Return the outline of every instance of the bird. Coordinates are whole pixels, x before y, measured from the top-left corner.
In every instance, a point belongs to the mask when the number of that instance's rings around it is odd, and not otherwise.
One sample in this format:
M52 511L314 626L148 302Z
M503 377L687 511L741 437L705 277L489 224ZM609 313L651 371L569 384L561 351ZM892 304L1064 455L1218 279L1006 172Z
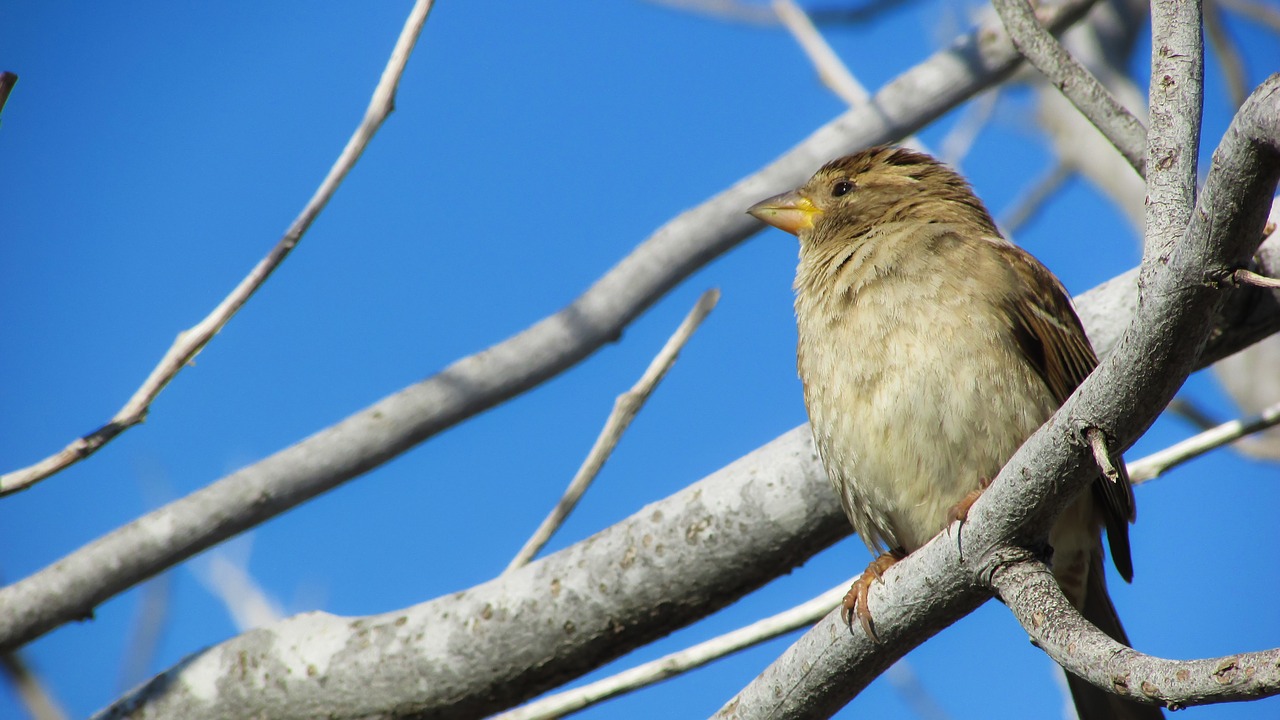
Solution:
M843 603L846 623L857 617L865 633L878 642L867 603L868 589L889 567L956 522L964 522L970 507L1020 445L1058 409L1098 362L1063 284L1038 260L1003 237L987 209L962 175L925 153L902 147L878 146L830 161L799 188L758 202L746 211L761 221L799 237L799 258L794 281L798 370L815 445L844 512L876 558L852 586ZM1084 617L1119 642L1130 644L1106 589L1102 543L1104 526L1114 566L1127 582L1134 576L1127 525L1135 520L1134 496L1123 462L1115 462L1118 478L1099 477L1066 508L1049 531L1053 574L1067 597ZM1163 718L1161 710L1109 694L1068 673L1069 685L1082 720Z

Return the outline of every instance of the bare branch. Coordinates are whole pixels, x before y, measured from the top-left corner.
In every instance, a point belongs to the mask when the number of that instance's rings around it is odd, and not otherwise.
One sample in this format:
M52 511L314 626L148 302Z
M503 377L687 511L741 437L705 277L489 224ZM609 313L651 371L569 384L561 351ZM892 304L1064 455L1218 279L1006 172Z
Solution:
M87 615L95 605L161 570L392 459L427 438L558 374L614 339L629 322L681 280L762 227L742 210L755 201L803 182L823 161L851 150L904 137L1012 73L1020 58L998 27L987 24L891 81L868 103L844 113L766 167L664 225L570 305L511 338L455 363L436 375L388 397L294 445L125 525L0 592L0 649L20 645L58 625ZM1059 30L1082 16L1093 0L1072 0L1054 7L1051 26Z
M815 456L807 428L798 428L777 441L589 538L488 582L405 609L356 619L311 612L232 638L180 664L118 702L103 718L180 718L270 717L275 719L397 717L474 718L509 708L732 602L849 533L848 524L829 492L816 492L828 482ZM216 679L218 701L210 704L202 689L212 685L196 678ZM252 657L251 671L238 661ZM374 679L379 692L367 692Z
M1200 0L1187 0L1179 3L1153 2L1151 8L1152 34L1151 71L1149 87L1149 128L1147 148L1147 195L1144 256L1167 253L1182 236L1195 204L1203 86L1203 44Z
M686 343L718 302L720 294L717 289L710 289L701 296L684 320L652 361L640 379L630 390L617 397L612 411L589 453L557 504L505 569L504 573L508 573L526 564L535 557L574 509L609 457L624 433L673 364Z
M1072 57L1042 25L1026 0L993 0L993 4L1018 48L1036 68L1042 72L1112 143L1140 175L1146 173L1145 164L1146 131L1141 122L1112 96L1091 73Z
M1039 561L1026 558L999 566L992 576L993 587L1037 645L1070 672L1103 689L1133 700L1178 709L1194 705L1254 699L1280 694L1280 649L1238 654L1217 658L1183 661L1167 660L1143 654L1113 640L1082 617L1066 598L1048 568Z
M547 697L511 711L496 716L491 720L545 720L559 717L700 667L712 661L813 623L831 612L841 601L847 591L850 580L802 604L739 629L593 683Z
M1247 420L1234 420L1220 424L1139 460L1128 464L1131 481L1136 484L1154 479L1170 469L1237 440L1280 424L1280 402Z
M213 311L196 325L180 333L163 358L126 404L104 425L93 432L74 441L62 450L36 464L0 476L0 496L23 490L91 455L122 432L144 421L154 399L226 324L281 264L325 207L384 121L393 110L396 90L406 64L435 0L417 0L407 20L362 120L323 182L278 243Z
M1268 277L1247 269L1236 269L1232 276L1235 281L1243 284L1247 284L1270 289L1280 289L1280 279Z
M1112 459L1107 444L1105 433L1097 428L1089 428L1086 432L1086 438L1089 443L1095 461L1107 479L1114 483L1119 481L1119 473Z
M773 7L780 22L789 30L813 65L820 79L835 95L852 108L865 105L871 100L871 96L829 45L803 9L792 0L774 0ZM903 145L926 152L928 148L915 135L899 139Z
M772 6L779 20L793 35L813 64L820 79L833 93L852 108L869 100L869 94L855 78L826 41L803 10L792 0L773 0Z

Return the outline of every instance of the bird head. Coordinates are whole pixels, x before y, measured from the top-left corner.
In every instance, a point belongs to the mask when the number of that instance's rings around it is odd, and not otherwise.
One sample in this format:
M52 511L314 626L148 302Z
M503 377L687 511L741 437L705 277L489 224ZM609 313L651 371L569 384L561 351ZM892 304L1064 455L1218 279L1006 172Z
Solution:
M855 237L879 225L892 222L953 222L974 224L984 233L997 234L988 212L961 176L929 155L904 148L878 146L829 162L800 188L763 200L746 211L762 221L806 240L824 226L839 225L845 236Z

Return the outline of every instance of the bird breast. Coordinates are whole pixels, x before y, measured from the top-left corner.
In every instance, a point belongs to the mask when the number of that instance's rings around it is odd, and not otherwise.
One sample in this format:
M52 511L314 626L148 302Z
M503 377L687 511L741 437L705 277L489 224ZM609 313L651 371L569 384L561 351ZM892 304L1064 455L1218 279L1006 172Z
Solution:
M814 438L833 485L853 525L874 552L900 548L911 553L946 526L948 510L986 479L992 478L1024 440L1050 416L1057 406L1045 385L1020 355L1007 318L997 304L998 288L984 287L976 278L1002 277L979 271L982 264L1000 260L966 244L927 253L895 251L891 242L868 242L828 258L824 268L805 267L804 251L797 277L798 363ZM807 279L825 279L823 291L805 285Z

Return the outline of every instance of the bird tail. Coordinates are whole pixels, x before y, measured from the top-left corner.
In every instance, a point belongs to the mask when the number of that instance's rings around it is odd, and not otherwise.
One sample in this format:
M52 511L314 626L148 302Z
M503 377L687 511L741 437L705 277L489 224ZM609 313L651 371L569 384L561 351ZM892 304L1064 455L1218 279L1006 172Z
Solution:
M1067 671L1067 682L1080 720L1159 720L1165 716L1160 708L1131 701L1098 688ZM1107 591L1102 555L1099 548L1091 557L1084 604L1081 609L1082 615L1114 640L1129 646L1129 641Z

